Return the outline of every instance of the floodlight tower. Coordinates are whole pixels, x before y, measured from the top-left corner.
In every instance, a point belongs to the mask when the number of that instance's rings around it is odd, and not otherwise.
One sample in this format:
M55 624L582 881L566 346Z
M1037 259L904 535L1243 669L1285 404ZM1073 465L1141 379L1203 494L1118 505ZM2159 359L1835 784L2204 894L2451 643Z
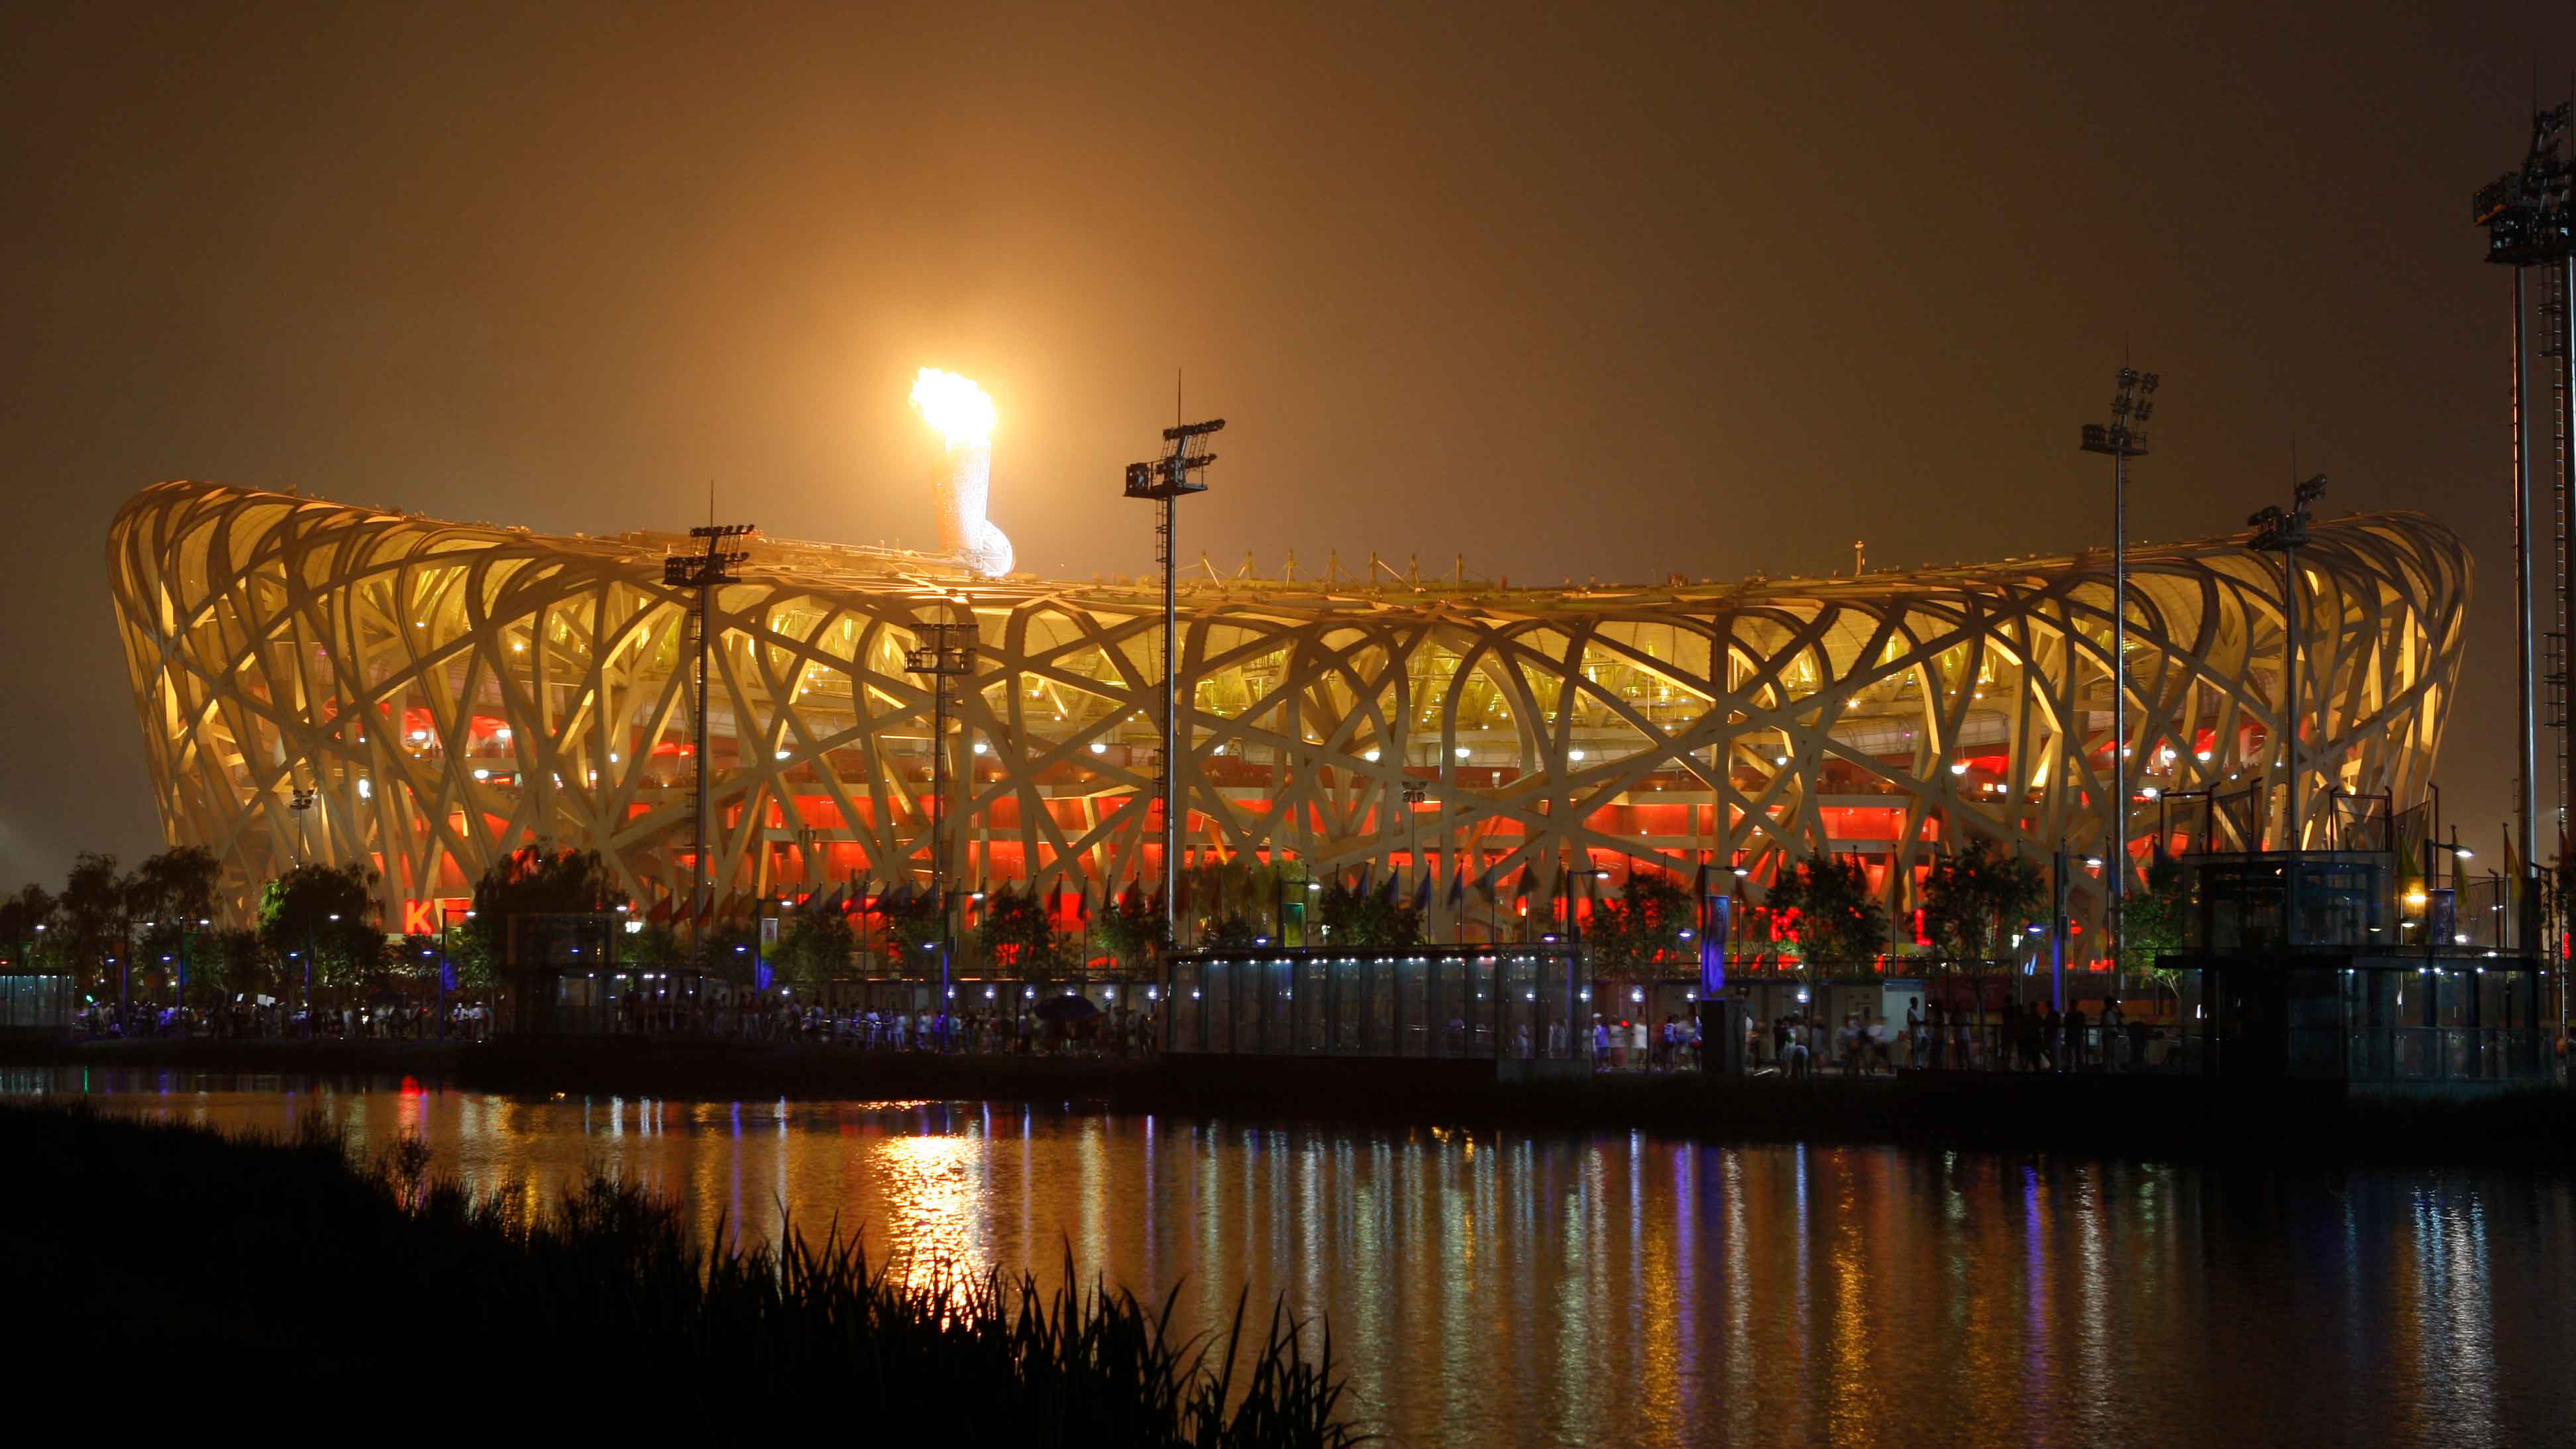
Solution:
M2513 268L2511 424L2519 686L2517 761L2522 777L2517 804L2520 869L2514 884L2521 949L2538 952L2541 920L2536 881L2540 812L2537 761L2539 671L2536 667L2532 479L2527 423L2527 270L2541 269L2542 356L2557 361L2553 426L2556 445L2552 482L2559 506L2554 520L2560 537L2559 626L2552 640L2563 651L2571 589L2576 589L2576 561L2565 545L2576 516L2576 384L2569 371L2576 350L2576 209L2570 198L2576 167L2566 155L2573 103L2534 113L2529 150L2519 167L2478 190L2473 200L2473 220L2488 231L2488 262ZM2566 982L2560 982L2562 1036L2566 1020ZM2563 689L2564 661L2556 675Z
M2113 707L2111 836L2104 855L2113 867L2107 871L2104 910L2113 969L2119 970L2124 937L2120 915L2131 867L2128 849L2128 811L2125 647L2126 585L2125 562L2125 476L2127 461L2147 454L2147 436L2142 426L2152 414L2161 376L2124 366L2117 372L2111 423L2083 425L2081 450L2114 458L2114 581L2112 665Z
M2247 518L2255 532L2248 544L2257 551L2279 551L2283 557L2286 696L2282 748L2287 777L2285 820L2290 859L2285 898L2287 939L2297 944L2300 858L2303 836L2299 801L2301 765L2299 756L2300 688L2300 586L2294 552L2308 541L2309 507L2323 493L2327 478L2320 473L2296 485L2291 509L2267 506Z
M947 727L950 680L974 674L980 627L971 618L961 621L926 621L913 626L918 644L905 652L908 671L928 677L933 695L932 759L933 768L930 840L932 901L940 916L940 995L937 1006L943 1016L950 1012L953 910L944 886L947 861L944 832L948 752Z
M667 588L696 592L691 616L695 634L695 677L693 694L695 775L693 821L694 875L691 910L699 945L704 944L704 915L712 903L712 876L709 864L708 828L709 806L709 685L713 605L718 585L740 581L733 568L748 559L747 552L725 548L726 541L754 534L757 526L745 523L691 528L689 535L700 543L697 553L665 556L664 583Z
M1126 466L1123 497L1155 501L1157 558L1162 574L1164 625L1164 708L1162 721L1163 873L1164 936L1167 948L1177 938L1173 922L1177 911L1178 851L1181 801L1177 766L1183 741L1178 684L1178 652L1174 532L1176 502L1181 496L1205 491L1207 484L1196 475L1215 460L1216 454L1190 452L1197 440L1225 428L1224 419L1180 424L1162 431L1167 448L1160 458Z

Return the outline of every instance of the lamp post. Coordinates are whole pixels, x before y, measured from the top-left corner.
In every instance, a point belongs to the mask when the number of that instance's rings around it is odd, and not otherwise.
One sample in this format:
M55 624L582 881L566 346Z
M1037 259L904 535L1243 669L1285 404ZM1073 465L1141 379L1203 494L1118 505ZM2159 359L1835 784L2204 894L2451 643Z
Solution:
M2534 112L2526 154L2519 165L2478 190L2473 199L2473 222L2488 232L2486 262L2512 268L2510 447L2519 687L2515 751L2520 775L2516 828L2507 836L2507 859L2520 854L2512 883L2519 950L2536 957L2543 954L2537 856L2540 847L2537 742L2540 677L2535 658L2535 556L2538 537L2526 400L2529 388L2527 272L2539 270L2544 321L2554 294L2556 335L2543 341L2542 353L2557 364L2558 417L2552 421L2557 437L2562 540L2576 521L2576 158L2567 154L2576 101ZM2562 600L2576 592L2576 553L2566 554L2560 586ZM2560 1036L2564 1040L2568 1024L2566 967L2558 962Z
M2278 552L2283 556L2286 702L2283 724L2282 758L2286 766L2285 826L2290 856L2285 897L2285 938L2294 946L2300 933L2298 912L2300 857L2304 842L2300 806L2300 777L2304 769L2300 760L2300 583L2295 562L2295 550L2308 541L2309 507L2323 493L2327 479L2320 473L2296 485L2290 510L2269 505L2248 517L2248 524L2256 530L2248 545L2259 551Z
M299 864L309 863L310 851L309 830L306 823L307 815L318 803L317 793L312 789L297 787L290 792L289 807L296 816L299 840Z
M907 670L927 677L933 697L932 762L933 767L930 838L932 900L939 913L938 949L942 1011L950 997L950 977L953 946L953 912L944 885L947 862L944 829L948 774L947 709L950 679L969 676L975 671L979 627L971 618L963 621L927 621L913 626L919 644L905 652Z
M749 553L727 547L728 542L756 533L756 524L715 525L691 528L689 532L700 543L697 553L664 557L664 587L696 594L689 615L694 631L693 750L694 763L692 920L698 939L691 944L702 961L704 956L704 925L715 903L708 844L710 771L708 718L714 607L718 586L740 580L733 567L746 561Z
M1181 496L1206 491L1207 483L1195 476L1216 459L1216 454L1189 452L1196 440L1223 429L1223 418L1195 423L1180 422L1162 432L1167 448L1158 459L1128 464L1124 472L1124 498L1152 500L1157 506L1156 541L1162 579L1164 652L1161 782L1164 816L1162 835L1164 888L1163 895L1165 948L1169 950L1176 938L1179 833L1181 802L1177 769L1184 745L1179 694L1175 543L1176 502Z
M2113 529L2114 533L2112 680L2112 758L2113 780L2109 858L2116 868L2107 874L2105 913L2113 961L2119 960L2123 934L2120 913L2128 882L2128 815L2130 803L2127 781L2125 634L2126 596L2125 549L2125 477L2127 461L2147 454L2147 438L2142 426L2152 414L2161 376L2124 366L2117 372L2111 423L2084 425L2081 446L2084 452L2109 455L2114 459Z

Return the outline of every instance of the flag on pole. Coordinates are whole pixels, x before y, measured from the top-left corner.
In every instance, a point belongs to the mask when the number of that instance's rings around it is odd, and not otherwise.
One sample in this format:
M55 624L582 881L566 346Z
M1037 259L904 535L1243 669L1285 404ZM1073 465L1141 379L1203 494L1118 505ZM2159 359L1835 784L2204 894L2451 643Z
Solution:
M1432 899L1432 884L1431 875L1427 872L1417 871L1417 879L1412 905L1416 912L1427 911Z
M1462 857L1457 863L1457 868L1447 896L1447 905L1454 913L1463 905L1468 884L1468 875L1465 861Z

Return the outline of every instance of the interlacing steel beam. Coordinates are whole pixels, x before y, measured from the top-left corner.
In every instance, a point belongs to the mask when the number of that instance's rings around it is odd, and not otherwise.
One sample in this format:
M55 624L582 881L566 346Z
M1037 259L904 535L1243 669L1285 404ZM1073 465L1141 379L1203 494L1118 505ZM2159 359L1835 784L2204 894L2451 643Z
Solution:
M2131 551L2127 740L2112 740L2108 554L1721 586L1540 590L1209 579L1181 593L1184 849L1203 859L1264 851L1344 874L1435 874L1433 926L1447 932L1456 878L1557 887L1561 861L1683 873L1744 859L1754 897L1785 863L1817 849L1861 856L1901 921L1931 852L1979 835L2044 864L2060 846L2144 868L2158 814L2150 791L2255 791L2264 834L2282 830L2284 641L2279 567L2235 537ZM530 840L595 846L640 901L687 896L692 774L687 595L661 581L680 536L550 537L185 481L146 489L113 523L109 559L124 648L168 839L215 851L235 915L300 850L377 870L389 922L410 902L462 896L491 861ZM729 899L927 874L932 694L905 662L929 622L973 619L976 672L955 683L950 858L959 881L1114 891L1160 878L1157 833L1146 826L1158 732L1160 590L1139 584L985 580L939 557L764 539L737 582L714 588L709 717L712 876ZM2424 794L2459 666L2471 565L2456 536L2422 516L2386 513L2319 523L2303 549L2302 792ZM2136 788L2121 826L2106 795L2122 743ZM1460 913L1470 936L1489 918L1479 892Z

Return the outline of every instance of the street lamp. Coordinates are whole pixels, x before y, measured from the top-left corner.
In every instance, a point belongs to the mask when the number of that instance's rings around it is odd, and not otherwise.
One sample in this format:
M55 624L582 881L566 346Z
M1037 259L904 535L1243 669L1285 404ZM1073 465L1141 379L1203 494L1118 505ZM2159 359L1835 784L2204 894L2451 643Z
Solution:
M1165 939L1167 946L1176 942L1181 798L1177 765L1186 741L1182 728L1179 686L1175 533L1177 499L1207 489L1199 474L1216 459L1212 452L1191 453L1197 441L1225 428L1223 418L1193 423L1180 422L1162 432L1166 448L1158 459L1128 464L1124 471L1124 497L1156 502L1156 543L1163 588L1164 656L1161 781L1164 810L1163 846Z
M2299 581L2295 563L2295 549L2308 542L2309 506L2325 491L2326 475L2319 474L2297 484L2289 511L2269 505L2249 516L2248 524L2256 530L2248 544L2257 551L2278 552L2283 556L2286 699L2281 756L2287 767L2286 826L2290 857L2285 903L2288 938L2294 945L2298 934L2299 858L2304 844L2300 806L2300 640Z
M704 957L704 923L716 900L709 860L708 827L710 811L709 697L717 586L741 581L734 568L748 560L748 553L729 545L758 531L753 524L711 524L689 530L698 551L665 556L663 586L676 592L694 591L694 618L693 759L695 770L692 824L693 869L691 919L699 939L691 943L698 957Z
M2119 961L2123 934L2119 914L2126 891L2129 795L2126 780L2125 696L2126 692L2125 647L2126 584L2125 563L2125 477L2127 461L2147 454L2147 436L2142 427L2152 414L2161 376L2124 366L2117 373L2110 423L2083 425L2081 450L2114 458L2114 581L2112 665L2113 699L2111 854L2120 860L2120 868L2109 876L2104 902L2113 961Z
M947 709L950 680L974 674L980 627L971 618L964 621L927 621L913 626L918 644L906 651L906 670L928 677L933 697L932 763L933 767L930 837L932 899L940 915L939 960L944 1001L947 992L953 946L952 913L944 888L945 866L944 829L947 782Z

